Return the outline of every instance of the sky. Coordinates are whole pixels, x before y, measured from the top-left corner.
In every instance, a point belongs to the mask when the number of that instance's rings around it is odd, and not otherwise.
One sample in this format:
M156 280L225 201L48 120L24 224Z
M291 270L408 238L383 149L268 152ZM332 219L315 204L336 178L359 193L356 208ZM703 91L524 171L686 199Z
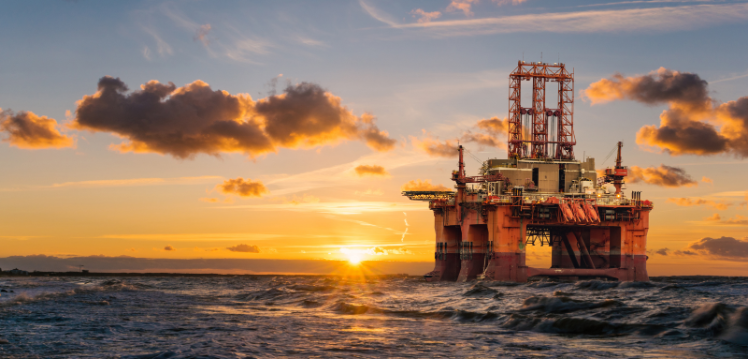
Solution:
M434 243L433 215L425 202L413 202L400 195L401 189L453 188L448 176L458 162L449 150L459 141L468 148L467 172L475 174L484 159L506 157L504 120L508 114L508 76L520 60L563 63L575 73L575 156L596 158L598 169L614 163L605 159L619 140L624 142L623 161L633 169L625 191L637 190L654 203L648 240L650 275L700 274L717 275L748 275L748 160L748 48L744 46L748 25L748 1L555 1L551 0L337 1L150 1L104 2L80 1L0 2L0 46L4 49L0 75L0 257L49 256L61 258L126 256L151 259L357 260L400 262L432 262ZM547 249L528 247L528 265L550 266Z

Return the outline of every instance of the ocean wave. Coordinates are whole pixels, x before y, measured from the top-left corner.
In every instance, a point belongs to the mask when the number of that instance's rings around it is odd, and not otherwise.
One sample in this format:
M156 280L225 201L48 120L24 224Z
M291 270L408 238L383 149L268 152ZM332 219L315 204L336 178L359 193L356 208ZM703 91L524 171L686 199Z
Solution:
M598 302L585 301L572 299L568 297L560 296L551 297L541 296L533 296L524 300L520 311L541 311L547 313L567 313L576 311L607 307L624 305L619 301L610 299Z

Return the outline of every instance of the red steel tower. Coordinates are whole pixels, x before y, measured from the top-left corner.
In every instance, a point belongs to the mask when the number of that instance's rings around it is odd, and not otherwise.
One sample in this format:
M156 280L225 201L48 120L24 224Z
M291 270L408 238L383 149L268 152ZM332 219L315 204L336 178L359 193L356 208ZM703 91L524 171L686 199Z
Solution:
M510 158L561 159L574 159L573 147L576 143L573 128L574 74L567 71L564 64L528 63L519 60L517 68L509 75L509 137L508 152ZM521 81L531 81L533 85L532 107L526 108L521 107ZM546 107L546 86L548 82L558 82L558 102L555 108Z

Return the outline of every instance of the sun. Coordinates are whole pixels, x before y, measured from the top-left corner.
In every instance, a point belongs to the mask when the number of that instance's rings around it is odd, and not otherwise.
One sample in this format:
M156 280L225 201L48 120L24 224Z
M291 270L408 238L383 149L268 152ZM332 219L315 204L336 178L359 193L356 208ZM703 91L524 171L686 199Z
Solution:
M362 261L364 253L360 250L355 249L341 248L340 251L343 254L347 257L348 261L351 265L357 265Z
M347 255L348 259L348 262L353 265L359 265L362 259L360 254L354 253L348 253Z

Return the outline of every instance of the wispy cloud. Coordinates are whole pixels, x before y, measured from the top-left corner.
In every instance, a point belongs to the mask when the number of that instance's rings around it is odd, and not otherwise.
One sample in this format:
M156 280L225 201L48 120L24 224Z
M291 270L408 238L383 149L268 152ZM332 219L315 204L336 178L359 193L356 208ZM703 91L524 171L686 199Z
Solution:
M343 202L321 202L317 203L281 204L238 205L233 206L215 207L213 208L236 209L242 209L268 211L280 211L287 210L289 211L314 212L347 215L376 212L425 211L429 209L421 203L412 202L358 201L347 201Z
M266 234L260 233L159 233L153 233L151 234L110 234L97 237L105 239L117 239L147 241L229 241L239 240L243 241L250 240L269 240L281 237L285 238L290 237L294 237L294 235Z
M112 187L135 186L169 185L181 185L200 184L213 182L218 179L224 178L220 176L199 176L197 177L156 178L141 178L127 179L105 180L78 181L72 182L55 183L48 187L54 188L75 187Z
M381 22L394 27L400 27L401 25L389 14L369 4L363 0L359 0L359 3L363 9L365 11L373 18Z
M392 21L389 15L361 1L362 8L374 18L394 28L427 31L432 35L439 37L524 32L545 32L568 33L652 31L669 31L695 29L712 25L743 21L748 20L748 4L743 3L733 4L714 4L627 9L533 14L458 20L451 20L401 24Z
M157 51L161 57L165 57L173 54L172 47L164 40L161 37L154 28L147 26L143 26L142 30L152 36L156 44ZM144 50L144 56L150 60L150 56L149 54L150 50L146 47Z

